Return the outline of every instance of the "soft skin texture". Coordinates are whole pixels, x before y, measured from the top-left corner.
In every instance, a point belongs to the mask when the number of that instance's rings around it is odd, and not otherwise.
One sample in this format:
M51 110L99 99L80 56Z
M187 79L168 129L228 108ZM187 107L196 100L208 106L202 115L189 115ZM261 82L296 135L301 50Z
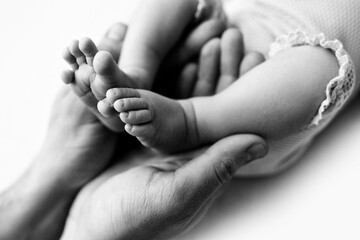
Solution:
M227 136L240 133L255 133L269 140L276 140L288 137L301 131L311 122L325 96L325 89L330 80L337 76L338 63L332 53L320 47L302 46L288 49L282 52L250 71L223 91L213 96L186 99L181 101L176 101L146 90L116 88L108 91L106 100L114 105L115 110L120 113L120 118L125 124L125 130L130 134L138 138L143 145L166 152L176 152L194 148L217 141ZM234 60L230 59L230 63L223 61L226 67L230 67ZM218 89L222 90L224 86L220 84ZM229 80L224 78L225 83Z
M68 89L62 89L55 103L50 123L46 142L31 166L25 174L12 186L0 195L0 222L6 222L6 224L0 224L0 238L4 240L23 239L35 239L54 240L60 238L70 208L79 190L110 164L114 156L118 159L124 160L124 155L128 152L123 149L131 149L135 146L129 138L120 138L106 129L92 112ZM115 24L101 41L98 48L109 51L114 58L119 57L125 27L121 24ZM195 48L187 47L187 56L195 56L201 49L200 42L204 42L203 36L214 34L214 32L204 32L200 28L194 30L194 41L186 41L180 46L196 46ZM132 161L134 159L129 157L128 161L123 161L121 168L125 170L139 163ZM245 62L246 56L243 62L250 68L258 64L256 61L250 62ZM114 152L114 147L119 144L120 153ZM97 178L90 186L100 182L102 178ZM194 86L198 85L196 79L191 76ZM140 157L145 155L139 154L137 160L146 161ZM205 61L198 68L206 68ZM189 93L182 93L191 95L192 88L188 88ZM199 74L200 79L205 79L205 75ZM189 82L186 78L184 73L182 78ZM85 195L85 189L79 196ZM212 55L207 55L210 61ZM149 171L146 164L145 171ZM205 95L211 93L205 91ZM77 211L74 206L73 212Z
M197 157L191 154L163 157L137 154L134 161L147 159L151 161L129 170L120 164L112 168L82 190L74 204L68 220L62 240L78 239L95 240L144 239L162 239L171 235L177 234L185 231L200 219L217 195L221 193L238 168L255 158L262 157L266 154L265 143L258 137L251 135L240 135L224 139L215 144ZM126 157L131 160L131 155Z
M120 138L105 128L94 114L67 88L63 88L56 97L51 116L47 136L39 153L28 170L18 181L0 196L0 221L8 224L0 224L0 239L8 240L17 239L60 239L69 209L75 196L81 188L109 165L117 143L121 144L124 148L133 142L124 136ZM115 24L109 30L100 43L99 48L108 50L115 56L119 56L122 43L125 33L123 24Z
M125 25L119 24L112 26L113 30L108 32L109 38L104 38L99 46L99 49L104 49L109 48L110 52L106 52L107 55L105 61L112 63L112 68L104 68L103 63L104 59L99 56L95 62L95 63L100 74L95 73L94 62L94 57L98 50L97 46L89 39L85 38L79 41L74 39L64 51L63 56L64 60L69 64L72 70L66 70L62 72L61 77L64 83L69 84L72 90L98 119L111 130L118 132L122 130L122 125L118 118L105 118L97 111L97 102L105 96L104 88L110 87L123 86L117 79L106 77L110 71L113 75L120 74L112 69L117 70L117 65L113 57L118 59L127 28ZM116 46L111 42L120 42Z
M69 84L74 92L88 107L99 119L103 124L111 130L117 132L122 132L124 126L109 104L105 102L97 106L98 101L104 98L107 90L114 87L143 87L149 89L152 85L152 83L147 87L141 85L139 81L135 81L132 79L119 68L115 60L119 57L119 53L115 54L105 51L99 51L97 47L91 39L87 38L79 40L73 40L64 51L63 57L72 69L63 71L61 77L64 83ZM190 31L189 36L180 41L178 47L184 51L174 51L169 57L169 64L162 69L169 69L168 72L164 71L159 76L160 79L166 79L168 83L174 86L169 79L174 79L178 72L189 59L197 55L201 48L210 38L220 35L224 29L224 23L219 20L210 20L201 24L193 30ZM175 94L168 85L160 83L161 89L167 89L168 92ZM128 29L124 26L120 25L115 30L120 33L123 33ZM144 29L144 21L141 21L140 27L135 24L131 29ZM176 42L158 50L169 52L170 48ZM150 69L154 75L160 62L161 58L154 68ZM134 53L139 51L137 47L130 44L130 49L135 48ZM108 46L112 50L111 45L104 41L104 46ZM130 30L129 38L132 39L133 35ZM146 59L150 62L155 62L155 59ZM128 49L124 45L124 53ZM138 44L149 44L147 42ZM146 82L154 81L149 79ZM189 79L189 75L184 78ZM136 39L142 38L137 36ZM160 80L158 82L165 82Z
M63 89L58 96L50 121L51 121L45 143L31 167L18 182L4 193L0 200L0 221L7 224L0 224L0 239L11 239L57 239L61 233L71 202L81 187L103 170L110 160L116 143L116 136L105 128L97 119L78 99L69 89ZM101 155L101 161L97 160Z
M177 43L182 34L194 19L194 17L198 4L198 0L175 0L171 1L165 0L150 0L142 2L133 17L133 21L130 22L129 26L128 34L124 42L124 46L119 64L121 69L138 85L138 88L147 89L152 89L154 78L162 61L171 48Z
M330 80L337 76L338 64L334 55L330 52L320 47L302 46L288 49L278 54L271 59L254 68L225 90L211 98L193 98L194 107L199 127L200 138L214 140L236 132L252 132L260 135L268 139L279 139L298 132L308 125L317 112L321 103L325 98L325 89ZM226 127L221 119L226 116L227 122ZM222 128L214 129L214 125ZM213 108L208 108L209 104Z

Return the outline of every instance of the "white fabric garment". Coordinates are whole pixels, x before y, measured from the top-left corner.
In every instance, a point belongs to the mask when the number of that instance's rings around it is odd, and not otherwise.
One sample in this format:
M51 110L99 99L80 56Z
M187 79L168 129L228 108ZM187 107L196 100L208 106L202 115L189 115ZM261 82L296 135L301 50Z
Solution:
M269 142L270 152L268 156L263 159L247 165L238 172L239 176L267 175L276 173L284 169L300 158L316 135L324 129L352 97L356 94L359 85L355 75L359 76L360 72L360 0L346 0L342 1L336 0L222 0L222 10L218 0L200 0L200 5L217 9L213 11L217 17L226 17L229 24L237 26L243 34L245 52L256 51L263 53L268 60L277 53L291 47L302 45L309 45L322 47L330 50L337 58L339 65L339 73L337 77L329 80L328 86L324 90L326 96L313 120L298 133L285 139Z

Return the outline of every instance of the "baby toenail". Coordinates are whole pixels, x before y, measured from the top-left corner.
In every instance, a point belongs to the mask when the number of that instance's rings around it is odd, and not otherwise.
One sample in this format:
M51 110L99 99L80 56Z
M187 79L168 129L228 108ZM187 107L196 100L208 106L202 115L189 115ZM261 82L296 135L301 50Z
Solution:
M126 119L129 115L129 113L127 112L123 112L123 115Z
M120 100L120 103L121 107L124 107L125 104L123 100Z

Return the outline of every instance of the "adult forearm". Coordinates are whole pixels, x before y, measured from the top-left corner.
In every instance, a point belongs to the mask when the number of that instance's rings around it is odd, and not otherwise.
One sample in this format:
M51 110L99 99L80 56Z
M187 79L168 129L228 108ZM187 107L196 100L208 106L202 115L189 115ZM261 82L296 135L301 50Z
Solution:
M4 240L25 239L41 239L46 240L59 239L71 204L76 193L74 190L70 191L62 188L61 183L52 177L51 173L47 173L36 164L43 156L39 156L34 163L14 185L0 195L0 239Z

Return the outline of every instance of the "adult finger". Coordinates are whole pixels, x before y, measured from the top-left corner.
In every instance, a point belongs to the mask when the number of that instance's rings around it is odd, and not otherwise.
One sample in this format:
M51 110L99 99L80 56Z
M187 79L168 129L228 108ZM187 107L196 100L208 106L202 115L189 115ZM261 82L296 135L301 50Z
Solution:
M189 162L177 170L176 175L176 183L186 187L188 190L188 196L199 198L200 201L206 201L222 189L231 179L240 167L250 162L263 157L266 155L268 150L266 142L261 138L257 136L248 134L240 134L224 138L213 145L203 154ZM200 192L201 196L196 193Z
M219 92L223 90L227 87L239 77L239 67L244 54L244 49L242 36L239 30L234 28L229 28L231 29L226 30L222 36L221 41L221 49L220 76L218 84L215 92Z
M249 53L245 55L241 63L239 71L240 72L240 76L243 75L249 71L253 68L262 63L266 60L265 59L264 55L258 52L249 52Z
M217 81L219 74L220 50L220 39L216 38L209 41L202 49L200 54L199 65L199 72L198 79L194 87L193 96L205 96L212 95L215 90Z
M121 23L117 23L112 26L108 30L105 35L100 41L98 45L98 49L100 50L104 50L110 52L113 57L117 62L121 53L122 44L126 34L127 29L127 25Z
M190 97L197 77L197 73L198 67L196 63L188 63L190 64L185 65L184 69L180 72L179 79L178 79L176 91L175 96L180 99L188 98Z
M172 53L168 57L166 65L169 66L180 66L187 62L194 57L200 53L200 51L206 42L213 38L218 37L222 34L226 27L224 21L217 19L212 19L202 23L189 34L184 41L181 42Z

